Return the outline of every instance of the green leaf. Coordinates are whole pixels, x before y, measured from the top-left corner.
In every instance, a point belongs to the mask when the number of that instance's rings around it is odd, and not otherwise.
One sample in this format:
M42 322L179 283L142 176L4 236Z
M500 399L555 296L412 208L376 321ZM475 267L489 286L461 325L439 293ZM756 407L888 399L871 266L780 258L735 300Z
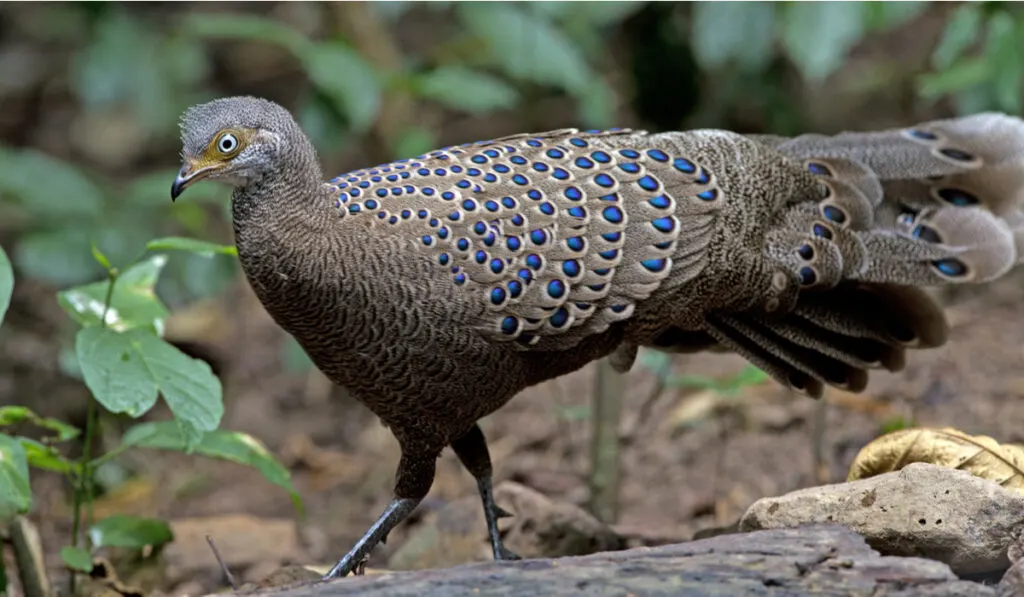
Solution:
M351 128L358 132L366 131L376 120L381 104L381 88L373 69L360 55L341 42L326 42L304 47L297 54L313 84L323 93L332 99L335 104L348 118Z
M158 547L173 540L173 534L168 524L162 520L143 518L126 515L114 515L98 522L89 528L88 533L93 547L116 547L141 549L149 546Z
M863 35L864 7L866 3L842 1L823 2L787 3L783 12L782 40L787 53L806 79L816 82L821 81L840 66L848 51Z
M893 28L910 20L927 10L930 2L924 1L900 1L898 2L867 2L865 20L868 29L877 30L885 30Z
M302 512L302 504L300 496L291 481L289 471L279 463L259 440L245 433L223 430L216 430L204 434L195 448L195 452L209 457L227 460L255 468L270 482L283 488L288 491L297 509ZM183 451L185 446L180 430L171 422L164 421L139 424L126 432L122 440L125 445L177 451Z
M95 243L91 243L91 253L95 261L102 266L105 270L110 271L112 267L109 260L96 245Z
M516 91L501 79L485 73L458 66L442 66L420 77L418 91L421 96L438 102L448 107L472 113L480 113L513 107L519 99Z
M14 282L13 269L9 259L1 246L0 246L0 323L2 323L9 306L13 292Z
M28 463L30 466L44 470L65 474L79 471L78 467L66 459L54 448L28 438L22 437L17 437L25 451Z
M698 2L693 4L692 25L690 35L691 45L695 58L702 69L709 71L720 68L733 61L745 70L759 71L765 68L773 56L775 5L768 2Z
M31 149L12 150L0 147L0 194L19 199L22 207L39 218L73 221L79 218L100 215L105 200L101 189L79 170L70 164Z
M93 279L102 272L88 253L91 240L90 233L82 229L73 228L60 230L42 230L27 233L19 238L13 253L13 258L19 269L28 278L33 278L59 286L81 283Z
M425 154L436 147L436 138L432 130L419 126L414 125L405 129L398 135L393 152L396 158L402 159Z
M262 17L231 14L193 14L183 19L183 30L186 35L208 38L256 40L278 45L288 50L301 61L308 76L316 88L330 98L349 119L351 127L357 131L365 131L375 120L381 104L381 88L374 71L361 56L342 42L329 42L313 43L296 30Z
M69 569L85 573L90 573L93 568L92 556L88 550L79 547L65 546L60 549L60 556L62 560Z
M940 72L924 74L917 79L918 94L925 99L936 99L948 94L962 91L981 84L989 80L992 74L992 64L984 58L973 58L960 61L954 65Z
M941 70L949 68L962 54L965 50L975 42L982 28L983 11L981 5L974 3L963 3L956 10L947 23L939 43L934 50L931 57L931 62L934 69Z
M253 40L278 45L295 53L301 52L310 42L300 33L292 28L278 23L270 19L257 16L232 13L217 14L205 13L189 13L182 20L181 31L188 36L204 38Z
M0 434L0 512L7 513L24 513L31 507L32 501L28 463L24 448L17 439L5 434Z
M222 245L194 239L181 237L166 237L153 240L147 243L146 248L151 251L174 250L185 251L206 257L211 257L217 254L232 255L237 255L237 248L231 245Z
M163 395L183 435L186 448L191 448L200 440L204 432L216 429L223 414L222 390L221 383L204 361L189 357L172 345L143 330L130 330L121 334L108 328L88 327L79 331L76 338L76 350L85 382L96 399L107 409L116 413L126 413L136 418L145 413L155 404L158 392Z
M1024 22L1019 26L1020 34L1012 16L1006 12L1000 11L992 14L987 23L987 38L984 55L991 64L993 72L999 74L992 79L994 98L998 108L1008 112L1019 112L1021 108L1021 93L1024 80L1024 65L1021 61L1020 53L1024 43Z
M565 35L541 15L530 13L511 3L464 2L458 4L458 13L469 31L487 43L490 62L499 66L510 76L540 84L554 86L575 94L584 92L595 75L578 50Z
M25 406L7 406L0 408L0 426L15 424L26 421L43 428L57 433L56 441L65 441L76 438L80 433L80 429L56 419L41 417Z
M167 256L155 255L123 271L117 279L106 318L106 323L111 329L119 331L141 328L162 334L168 311L161 301L155 296L154 288L161 271L167 262ZM75 321L84 326L99 326L101 322L109 282L98 282L61 291L57 294L58 302Z

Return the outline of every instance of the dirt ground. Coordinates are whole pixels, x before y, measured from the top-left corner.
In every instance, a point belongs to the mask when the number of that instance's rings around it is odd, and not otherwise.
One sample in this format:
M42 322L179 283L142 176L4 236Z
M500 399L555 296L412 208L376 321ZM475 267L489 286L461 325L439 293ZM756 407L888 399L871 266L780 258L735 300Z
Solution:
M829 391L825 407L766 382L727 398L692 389L666 390L624 452L620 515L616 528L638 544L690 539L700 529L733 523L754 500L826 481L841 481L858 450L880 432L882 424L902 416L924 426L949 426L1011 442L1024 442L1024 280L1022 272L988 286L943 294L951 325L950 342L943 348L911 354L905 372L876 374L863 395ZM297 540L290 519L295 514L287 494L244 466L165 453L141 452L123 459L121 470L134 475L99 500L96 516L122 512L181 520L212 516L195 528L214 528L224 551L230 528L248 537L234 548L248 550L241 580L254 579L285 563L327 564L344 553L387 503L398 457L397 443L366 409L329 385L317 372L285 374L279 347L283 337L242 281L203 310L214 322L197 341L212 357L224 381L227 410L221 427L248 432L259 438L290 467L308 510ZM585 416L595 371L592 367L528 390L482 423L496 466L497 480L514 479L552 498L584 504L591 420ZM3 351L14 367L8 380L21 396L34 396L41 411L73 417L83 399L81 386L56 372L54 337L43 341L50 308L43 298L33 300L35 289L25 285L17 292ZM194 594L223 586L202 536L184 537L167 554L174 564L155 578L135 581L175 594ZM427 510L475 492L475 484L447 451L439 463L434 488L416 516L375 552L370 567L382 567ZM35 474L34 486L41 498L33 514L55 568L60 566L55 554L69 535L69 506L63 482L53 475ZM676 372L725 377L742 369L746 362L732 355L699 355L677 359ZM638 365L629 375L624 426L630 429L653 384L653 375ZM815 436L820 438L821 467L815 467ZM243 513L257 518L230 518Z

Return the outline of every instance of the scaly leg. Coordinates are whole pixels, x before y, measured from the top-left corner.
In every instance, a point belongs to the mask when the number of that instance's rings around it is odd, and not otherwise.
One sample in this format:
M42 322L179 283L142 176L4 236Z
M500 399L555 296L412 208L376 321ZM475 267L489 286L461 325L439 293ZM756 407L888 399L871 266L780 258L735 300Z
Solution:
M395 497L375 522L348 553L323 577L323 581L343 577L356 570L364 561L378 543L385 542L390 531L409 516L427 494L434 480L436 460L436 454L410 456L404 450L398 467Z
M516 560L521 558L504 546L499 532L498 523L499 518L511 516L511 514L496 505L494 501L492 482L492 467L486 441L478 425L474 424L471 430L453 442L451 446L460 460L468 471L472 474L476 481L482 502L490 540L495 560Z

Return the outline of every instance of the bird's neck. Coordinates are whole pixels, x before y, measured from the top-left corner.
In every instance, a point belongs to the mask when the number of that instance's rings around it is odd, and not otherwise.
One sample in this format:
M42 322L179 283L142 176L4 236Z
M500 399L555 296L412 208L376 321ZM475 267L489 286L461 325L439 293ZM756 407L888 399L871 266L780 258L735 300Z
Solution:
M297 159L282 160L277 168L235 189L232 198L232 217L240 264L254 289L264 303L279 299L320 277L323 268L335 265L326 263L336 251L330 246L339 235L331 232L338 220L337 212L321 178L321 172L313 153L302 152Z
M290 152L281 152L290 159L282 159L276 168L248 181L246 185L235 188L232 198L232 216L239 253L259 253L270 249L269 244L296 242L301 244L312 238L321 237L336 218L331 200L322 181L322 174L313 149L310 145Z

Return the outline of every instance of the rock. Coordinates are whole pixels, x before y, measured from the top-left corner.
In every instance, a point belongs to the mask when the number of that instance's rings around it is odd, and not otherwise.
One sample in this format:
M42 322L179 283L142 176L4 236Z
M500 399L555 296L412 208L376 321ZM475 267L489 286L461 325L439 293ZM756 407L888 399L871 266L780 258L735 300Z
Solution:
M959 470L915 462L900 470L857 481L798 490L779 497L761 499L750 507L740 521L740 531L786 528L815 523L837 523L864 535L869 545L886 555L921 556L947 563L958 575L981 575L1005 570L1009 565L1007 550L1015 530L1024 528L1024 496L1004 489L995 483Z
M813 596L844 597L996 597L995 588L957 579L946 564L921 558L883 557L868 547L862 537L840 526L817 526L727 535L701 541L564 558L468 564L447 569L398 572L260 591L260 597L533 597L540 594L546 597L624 597L628 595L651 597L685 596L694 597L735 595L792 597Z
M568 556L620 549L625 546L623 540L606 525L575 505L551 500L534 490L513 482L504 482L495 487L495 501L514 515L498 523L508 532L504 535L505 545L524 558ZM392 555L387 568L404 570L446 567L473 561L487 561L493 558L487 535L487 530L479 497L474 494L452 502L425 517L423 526L412 532L405 544Z

